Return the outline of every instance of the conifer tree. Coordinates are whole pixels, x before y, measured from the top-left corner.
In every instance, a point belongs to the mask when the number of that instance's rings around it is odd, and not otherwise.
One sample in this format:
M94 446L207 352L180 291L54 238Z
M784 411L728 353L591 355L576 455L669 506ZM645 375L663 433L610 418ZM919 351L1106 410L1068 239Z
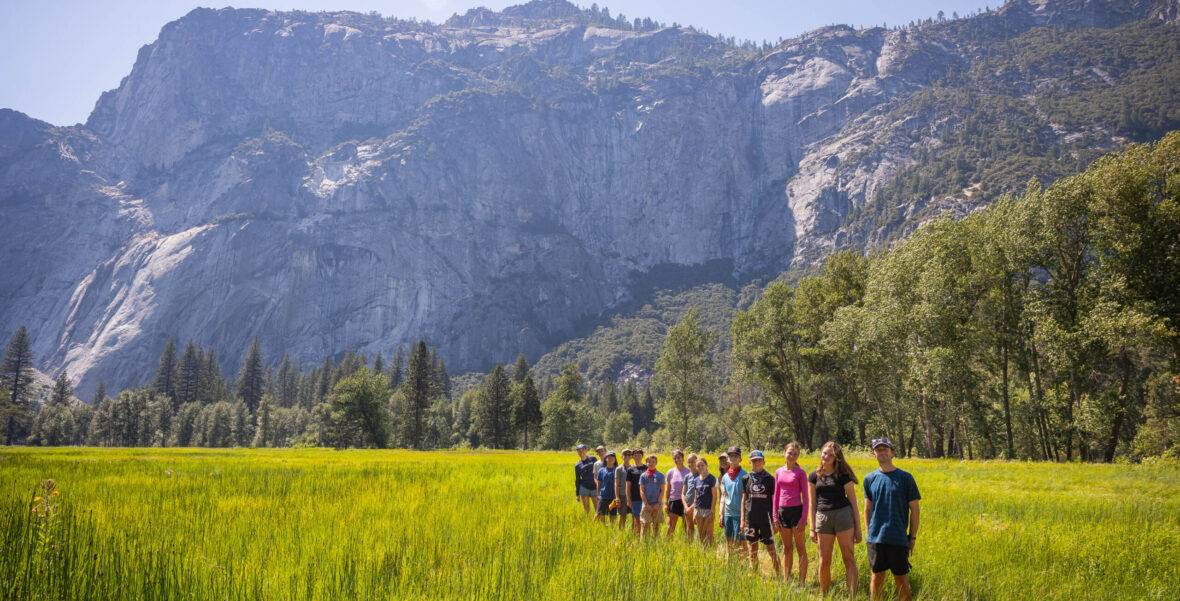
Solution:
M529 374L530 366L523 352L519 353L512 369L512 380L517 384L521 384Z
M254 412L260 403L263 392L263 379L264 375L262 357L259 341L255 338L243 362L239 378L237 391L239 398L243 401L250 412Z
M435 375L425 340L420 339L415 350L410 358L407 372L403 384L405 403L403 407L403 416L401 421L402 433L402 442L414 448L422 448L426 416L432 398L436 392Z
M535 433L542 423L542 417L539 394L531 375L526 374L523 381L518 385L513 412L513 422L516 429L523 434L523 440L524 448L529 448L529 432Z
M199 391L202 368L202 363L196 345L190 341L186 345L180 363L178 371L177 394L173 406L174 410L184 403L196 402L199 396Z
M176 399L176 392L177 368L178 364L175 338L170 337L160 358L155 378L152 385L153 391L168 398L170 402Z
M498 449L507 447L510 436L511 417L510 394L510 381L502 364L496 364L481 388L476 398L478 404L476 413L482 442L485 446Z
M59 375L55 382L51 395L49 403L50 406L57 406L68 407L70 404L70 399L73 394L73 389L72 384L65 370L63 370Z
M92 402L92 406L97 407L99 403L106 398L107 391L106 388L106 384L104 380L100 380L96 388Z
M4 355L3 370L0 374L9 397L7 406L2 408L7 415L6 441L9 446L13 444L18 435L18 430L30 407L29 390L33 377L33 354L31 349L32 341L23 325L11 338Z

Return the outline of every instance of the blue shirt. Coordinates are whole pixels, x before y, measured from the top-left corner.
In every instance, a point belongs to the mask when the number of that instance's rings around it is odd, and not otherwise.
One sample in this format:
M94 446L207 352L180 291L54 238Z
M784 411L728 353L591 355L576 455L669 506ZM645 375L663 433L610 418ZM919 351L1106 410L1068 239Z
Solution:
M615 469L604 467L599 469L597 476L599 481L599 490L598 498L605 500L613 500L615 497L615 489L614 485L615 475Z
M731 517L740 517L742 505L742 478L748 473L743 469L737 473L736 479L730 479L728 472L721 478L721 487L725 494L724 503L724 515Z
M687 476L685 477L684 500L685 507L690 507L694 506L696 490L696 483L699 478L699 474L692 472Z
M909 546L908 534L909 502L921 499L915 480L910 473L898 469L889 472L875 471L867 475L864 480L865 499L872 503L866 542L903 546Z
M698 476L694 481L695 495L694 506L698 509L712 510L714 488L716 485L716 479L712 474L708 474L703 479Z
M649 478L645 470L640 477L639 483L646 493L648 504L657 505L661 502L660 497L661 489L665 482L665 478L664 474L657 471ZM631 499L634 501L639 499Z

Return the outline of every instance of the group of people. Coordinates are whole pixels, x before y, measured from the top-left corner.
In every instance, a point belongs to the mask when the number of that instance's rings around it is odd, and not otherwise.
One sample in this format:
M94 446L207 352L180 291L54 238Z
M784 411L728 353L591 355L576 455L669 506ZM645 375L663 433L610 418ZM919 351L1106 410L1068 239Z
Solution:
M760 548L764 548L777 576L789 582L798 555L798 583L806 582L808 565L807 538L819 548L819 582L823 595L829 593L833 552L839 547L850 595L855 595L859 576L854 553L855 545L865 540L871 572L870 587L872 599L882 599L886 573L892 573L901 601L911 599L908 575L919 526L919 492L913 476L893 465L895 450L889 438L872 440L872 451L879 468L866 476L863 485L863 526L856 493L857 478L838 443L828 441L820 450L820 465L810 475L797 463L802 447L793 441L784 447L785 464L772 474L767 471L765 455L756 449L749 453L750 471L743 469L741 448L734 446L718 457L717 475L711 473L707 458L676 449L672 455L674 466L665 473L658 470L658 457L641 449L623 449L621 463L616 453L599 446L595 457L585 445L578 445L579 462L575 465L576 493L585 511L600 522L625 528L628 515L635 536L672 536L681 524L687 538L711 545L719 522L730 555L747 554L752 568L758 570ZM784 556L780 564L774 535L782 541Z

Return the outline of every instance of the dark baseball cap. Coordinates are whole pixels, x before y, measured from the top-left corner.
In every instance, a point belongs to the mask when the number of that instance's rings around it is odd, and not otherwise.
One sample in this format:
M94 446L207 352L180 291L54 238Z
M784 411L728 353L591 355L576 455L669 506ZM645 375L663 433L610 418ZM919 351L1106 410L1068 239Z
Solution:
M752 450L749 456L750 460L759 459L763 459L764 461L764 456L762 452L758 450Z
M576 446L576 450L587 450L588 447L584 444L579 444Z
M608 457L616 457L616 453L613 451L609 451L604 455L604 459Z
M877 439L873 439L871 446L872 449L875 449L879 446L883 445L887 446L891 449L895 449L889 438L879 438Z
M738 455L739 457L742 455L741 450L739 446L731 446L727 451L727 455Z

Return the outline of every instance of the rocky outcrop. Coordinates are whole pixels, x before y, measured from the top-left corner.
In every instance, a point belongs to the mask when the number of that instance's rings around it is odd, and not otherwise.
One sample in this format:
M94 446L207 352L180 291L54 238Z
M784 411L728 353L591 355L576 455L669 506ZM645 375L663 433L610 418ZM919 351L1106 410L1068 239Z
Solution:
M85 126L59 129L10 111L0 112L0 328L30 327L43 368L83 376L78 391L86 399L100 378L117 390L144 377L170 335L211 348L231 367L256 336L269 358L288 353L309 362L351 348L375 353L426 336L455 369L484 369L521 351L534 358L629 298L648 273L666 266L729 265L732 278L772 275L847 243L841 220L914 155L913 140L882 134L882 105L965 66L972 58L950 27L919 31L825 27L761 55L737 49L687 28L639 32L609 27L564 1L538 0L500 13L474 9L439 26L357 14L198 9L165 27L118 88L102 95ZM983 17L1008 30L1061 23L1098 26L1152 13L1157 3L1021 1Z

